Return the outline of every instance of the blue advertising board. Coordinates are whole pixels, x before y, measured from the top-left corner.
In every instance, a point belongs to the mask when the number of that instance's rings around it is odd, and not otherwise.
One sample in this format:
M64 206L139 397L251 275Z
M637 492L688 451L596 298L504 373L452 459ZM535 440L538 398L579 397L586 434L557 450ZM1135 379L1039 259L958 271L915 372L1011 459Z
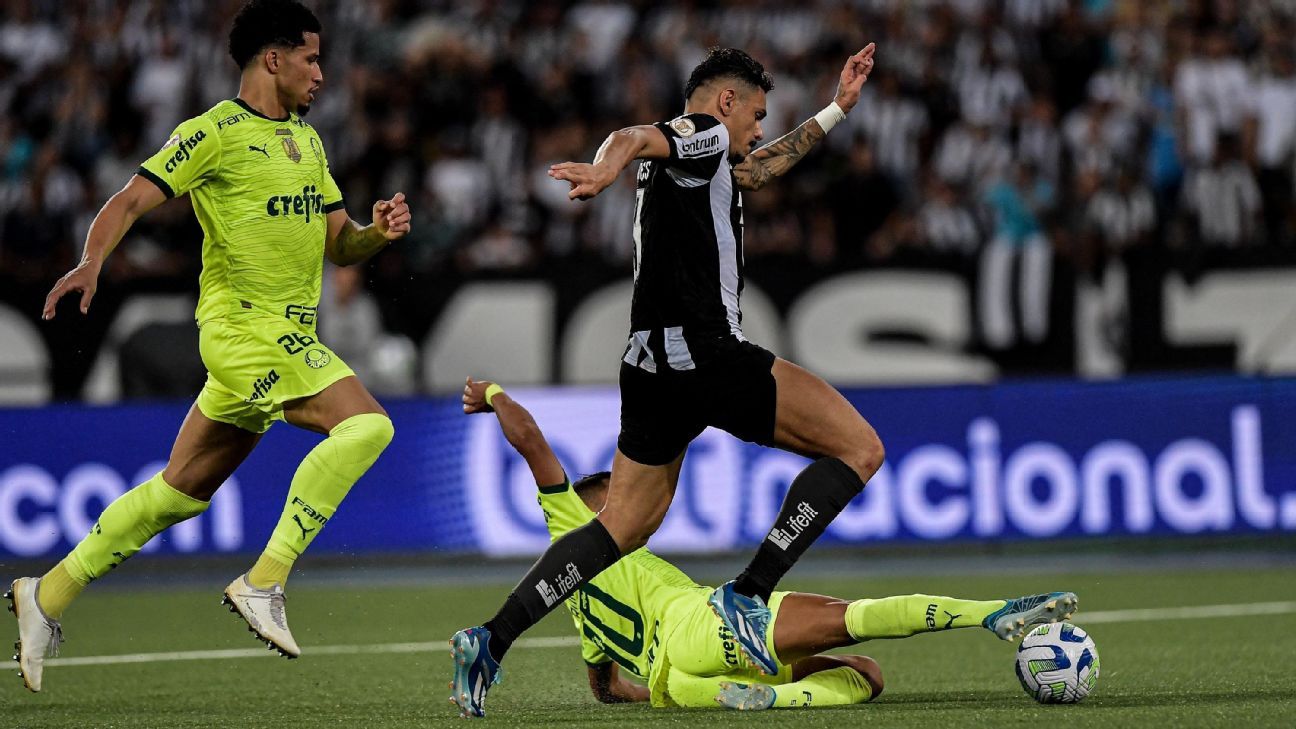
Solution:
M888 449L886 463L864 491L831 526L821 543L850 544L1082 537L1296 532L1296 380L1231 378L1133 379L1109 383L1049 381L972 386L852 390L844 393L876 428ZM354 489L311 549L318 553L431 551L533 556L549 542L526 465L506 444L492 415L464 416L457 398L388 402L397 433L390 447ZM0 411L0 557L59 557L85 534L106 502L160 470L189 404L98 407L67 405ZM790 481L806 464L805 459L707 430L692 446L685 460L675 503L650 546L665 553L721 551L753 545L765 536ZM205 515L170 529L147 546L146 552L206 553L259 551L278 518L294 469L320 437L278 424L219 492ZM617 440L619 402L613 388L518 390L512 394L533 412L571 476L608 468Z

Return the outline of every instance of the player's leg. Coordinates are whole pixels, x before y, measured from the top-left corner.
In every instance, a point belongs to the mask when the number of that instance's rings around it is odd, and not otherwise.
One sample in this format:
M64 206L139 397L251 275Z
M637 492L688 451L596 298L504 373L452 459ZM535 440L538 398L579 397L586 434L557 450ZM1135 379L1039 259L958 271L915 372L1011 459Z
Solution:
M452 699L465 717L484 716L484 697L499 675L499 663L517 637L562 603L563 599L620 559L623 554L643 546L660 525L672 499L687 445L703 428L687 406L691 401L687 378L664 377L624 364L620 374L622 402L621 431L611 471L608 498L598 517L556 539L511 592L495 616L481 626L458 631L450 640L456 665L451 683Z
M671 462L660 465L646 465L632 460L618 449L614 457L606 505L596 519L554 541L512 591L497 614L483 626L489 631L489 652L496 661L501 660L515 639L546 615L569 594L612 564L622 555L642 546L661 523L673 497L684 454L680 452Z
M883 689L882 672L877 662L866 656L844 655L840 656L814 656L797 661L792 667L792 681L785 683L769 683L735 680L730 677L720 677L714 700L724 707L741 710L758 710L774 708L803 708L851 705L867 702L877 697Z
M794 479L769 535L761 544L754 558L733 585L736 592L766 600L783 576L832 521L860 492L882 463L884 452L881 442L873 428L843 396L819 377L798 366L778 358L770 369L777 388L773 444L781 448L817 459Z
M969 600L944 596L918 594L852 601L805 593L776 593L783 596L775 614L772 635L775 652L783 662L793 662L833 648L849 646L868 640L903 638L921 633L982 626L1004 639L1005 626L1012 625L1019 635L1025 626L1065 619L1075 611L1077 600L1073 593L1050 593L1007 600Z
M225 589L224 601L246 621L252 632L288 658L298 657L301 651L287 624L283 589L292 566L326 524L356 481L370 468L389 443L394 433L392 423L383 409L350 371L315 394L285 402L281 416L292 424L328 436L307 454L294 474L281 516L262 554L248 572L235 578Z
M213 494L254 448L261 434L206 417L195 403L181 426L165 469L112 502L100 515L89 534L59 563L41 578L20 578L11 586L11 608L17 615L20 628L19 657L27 687L34 691L41 690L43 654L56 647L60 631L58 620L84 587L138 552L149 539L174 524L200 514L206 509Z
M283 511L264 551L247 576L249 584L262 589L285 584L292 566L333 515L353 485L374 463L393 437L394 429L386 412L353 374L332 383L316 394L285 403L282 416L287 423L328 436L307 454L293 476Z

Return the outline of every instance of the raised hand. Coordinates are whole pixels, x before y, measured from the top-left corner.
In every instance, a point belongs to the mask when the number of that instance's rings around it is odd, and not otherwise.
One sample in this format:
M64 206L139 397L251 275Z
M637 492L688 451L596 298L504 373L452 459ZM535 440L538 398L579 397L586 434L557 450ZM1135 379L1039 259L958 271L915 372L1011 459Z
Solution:
M46 297L42 313L42 319L51 320L55 317L57 304L62 297L70 293L77 291L81 292L80 310L83 315L88 313L89 306L97 289L97 280L99 273L99 266L83 260L78 266L60 278Z
M398 192L389 200L381 200L376 202L373 207L373 225L383 236L387 241L396 240L407 234L410 230L411 215L403 192Z
M548 173L551 178L562 181L567 181L571 187L567 197L572 200L587 200L594 197L614 182L616 178L615 174L608 177L598 165L587 163L563 162L551 166Z
M877 46L871 42L860 51L848 58L841 73L839 83L834 100L844 112L848 112L858 103L862 87L866 81L874 66L874 52Z
M462 398L464 413L469 414L488 412L493 412L493 408L485 402L485 391L492 383L488 381L475 381L470 375L466 380Z

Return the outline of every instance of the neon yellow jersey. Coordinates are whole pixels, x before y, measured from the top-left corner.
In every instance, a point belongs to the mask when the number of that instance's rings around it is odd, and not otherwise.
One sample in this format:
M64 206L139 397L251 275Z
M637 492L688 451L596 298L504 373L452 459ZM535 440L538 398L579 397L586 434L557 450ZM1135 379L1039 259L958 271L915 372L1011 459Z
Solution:
M196 316L199 324L238 308L259 308L290 318L311 329L315 327L315 312L320 296L324 247L327 233L327 213L343 208L342 194L330 173L324 149L317 132L294 113L280 121L261 115L238 98L220 102L205 113L181 123L163 147L141 165L137 173L157 185L169 198L189 192L195 214L204 231L200 293Z
M671 564L642 548L620 559L565 601L581 639L583 659L589 664L596 665L614 661L624 669L647 681L662 644L684 616L695 611L700 601L703 605L713 588L700 586ZM567 482L560 486L541 488L539 498L549 532L554 539L589 522L595 516Z

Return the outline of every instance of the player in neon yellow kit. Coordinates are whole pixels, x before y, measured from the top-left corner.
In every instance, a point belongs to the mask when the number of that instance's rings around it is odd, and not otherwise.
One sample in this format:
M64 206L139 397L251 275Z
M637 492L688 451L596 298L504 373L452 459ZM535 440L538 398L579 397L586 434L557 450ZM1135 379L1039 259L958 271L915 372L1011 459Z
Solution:
M841 705L868 702L883 690L882 670L870 657L855 655L819 655L823 651L875 639L908 637L917 633L969 627L985 627L1006 641L1021 636L1030 625L1067 619L1078 606L1074 593L1054 592L1008 600L976 601L929 595L912 595L850 601L808 593L774 592L769 606L772 614L769 649L778 660L779 670L773 677L750 664L708 602L713 588L699 585L673 565L641 547L604 571L565 600L578 633L592 691L602 703L651 701L653 706L715 707L754 709ZM495 412L505 437L527 463L537 483L540 503L550 535L555 539L593 519L606 500L609 475L606 471L571 482L529 412L494 383L468 379L463 394L464 413ZM645 680L647 687L624 678L622 670Z
M328 436L305 457L292 480L285 508L267 546L253 567L226 586L224 599L260 639L290 658L301 654L286 622L284 586L292 565L336 511L348 491L380 455L394 435L390 419L345 363L314 335L324 257L341 266L360 263L410 231L410 214L401 192L372 206L373 225L361 227L349 218L318 134L303 119L322 83L319 21L295 0L251 0L239 11L230 34L230 53L242 70L238 95L183 123L98 214L89 231L81 263L56 283L45 303L43 318L53 320L60 298L80 291L80 313L87 314L104 261L138 217L171 197L188 193L204 234L197 320L208 379L180 429L165 470L108 505L86 539L43 577L16 579L7 594L19 623L18 661L27 688L41 690L44 656L58 649L61 613L85 586L137 552L154 534L205 511L214 492L235 471L276 419Z

